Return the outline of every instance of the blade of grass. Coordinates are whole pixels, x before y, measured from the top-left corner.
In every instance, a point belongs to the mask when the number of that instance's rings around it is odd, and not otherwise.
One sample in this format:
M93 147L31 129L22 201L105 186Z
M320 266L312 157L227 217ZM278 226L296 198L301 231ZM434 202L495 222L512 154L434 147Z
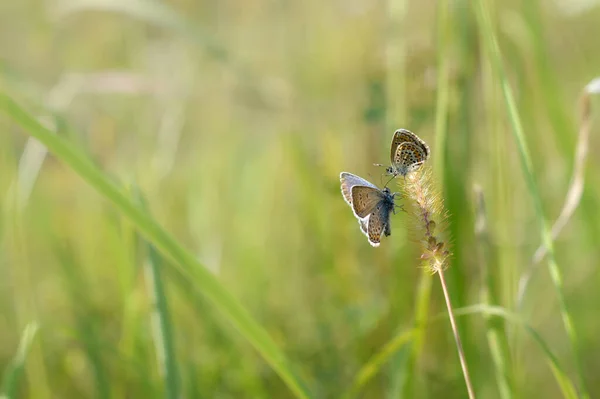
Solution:
M502 61L501 52L493 28L490 16L483 0L477 0L476 13L481 36L483 36L484 47L491 64L493 71L496 75L501 87L513 134L519 153L521 168L525 178L527 187L533 201L539 225L541 240L547 251L548 269L554 285L564 326L570 341L572 353L574 357L580 386L581 395L584 399L589 397L586 387L581 364L578 339L573 322L564 298L562 274L556 261L552 239L543 210L542 201L533 172L532 162L513 94L506 75Z
M152 299L152 317L153 340L155 345L160 372L164 380L165 396L169 399L178 399L180 396L180 381L181 381L176 358L175 347L172 328L173 324L170 314L168 300L163 281L163 277L161 272L164 267L165 262L153 245L141 238L146 249L145 254L148 257L144 263L144 268L147 279L149 292ZM134 196L141 205L144 210L149 213L148 207L145 198L138 187L134 185L133 190Z
M284 355L264 329L248 312L190 252L185 249L149 215L131 201L117 185L68 141L48 130L4 93L0 93L0 108L29 134L45 145L52 153L86 181L103 196L111 202L129 219L135 224L144 237L165 255L174 262L187 277L195 282L196 286L225 316L254 347L279 375L291 391L299 398L306 398L310 396L306 387L292 371L291 366ZM165 265L171 266L170 262Z
M148 257L145 267L147 279L149 280L149 290L152 294L153 309L152 314L153 338L155 344L160 370L164 380L165 389L167 398L171 399L175 399L179 398L179 383L180 379L175 354L175 349L173 340L172 323L169 310L167 297L163 285L160 265L165 263L152 244L146 243Z
M410 329L412 330L404 331L397 335L378 352L370 358L368 362L363 366L361 368L355 377L352 385L344 397L347 398L355 397L361 390L380 370L390 358L413 339L416 329Z
M502 317L504 320L523 327L538 345L544 354L554 376L565 398L574 399L578 398L577 391L574 385L565 372L558 359L551 350L549 346L535 329L525 322L517 315L501 307L482 304L462 308L455 311L455 316L461 316L481 313L488 316L495 316ZM445 317L445 315L440 315L435 319Z
M57 240L53 246L55 254L61 265L64 274L65 286L66 291L72 304L74 317L77 326L75 340L81 341L83 349L93 373L96 390L96 394L99 399L106 399L111 397L110 390L111 385L109 372L110 368L106 364L105 358L106 350L102 346L101 340L98 332L98 328L93 318L89 317L90 311L93 307L88 297L89 287L75 259L71 249Z
M563 206L559 215L552 227L551 234L554 241L559 235L579 206L583 195L585 175L585 168L589 144L589 137L592 124L591 101L591 95L598 94L600 89L599 85L600 79L596 78L586 85L582 92L580 99L580 116L578 138L574 158L573 173ZM518 287L517 302L518 307L522 306L525 294L530 280L538 265L543 259L548 251L542 243L535 252L532 263L520 278Z
M549 346L537 331L518 316L501 307L480 304L467 307L454 309L454 315L458 317L462 316L480 314L488 316L496 316L524 329L539 347L545 356L556 381L559 386L564 397L570 399L577 399L577 394L574 385L565 372L558 359L551 350ZM345 397L355 397L359 392L362 387L380 371L382 366L399 350L411 339L414 329L400 333L389 342L362 367L357 374L351 387ZM448 313L441 313L431 318L428 322L428 326L448 318Z
M179 383L180 377L175 354L175 344L173 340L172 323L168 300L163 283L163 277L161 272L164 267L164 260L156 250L153 245L139 237L145 249L144 253L147 258L144 263L144 269L147 281L152 304L152 312L151 316L152 328L152 336L156 350L156 354L161 375L163 379L165 390L165 396L170 399L175 399L179 398L180 387ZM149 213L147 202L138 187L134 185L133 190L134 196L144 210Z
M539 82L536 87L541 91L539 98L543 105L550 123L550 128L554 135L554 141L558 144L557 148L565 158L570 156L569 151L572 147L568 134L575 129L575 123L569 111L570 105L565 104L565 96L560 87L561 80L554 69L548 46L548 38L544 35L550 27L543 24L543 19L545 14L543 5L547 2L536 0L528 0L520 3L519 13L525 21L528 35L526 40L531 43L528 47L525 57L532 60L531 64L534 69L534 73Z
M412 343L410 350L410 354L407 360L408 364L406 369L408 374L405 379L406 383L403 391L404 397L412 397L415 389L414 377L418 363L418 359L421 357L425 340L425 326L428 321L433 279L431 273L421 273L420 279L418 284L415 307L415 321L414 319L415 330L413 334Z
M207 332L212 331L210 334L218 335L220 340L226 341L227 337L222 337L222 333L213 331L212 323L219 324L221 320L209 306L205 297L201 296L194 286L178 268L165 269L165 276L174 287L173 291L185 298L185 302L191 306L198 314L202 314L203 318L202 323ZM188 361L187 364L186 382L183 395L188 398L202 397L201 392L206 382L197 377L202 374L201 367L195 361ZM254 380L254 386L250 389L246 388L245 392L248 397L256 398L269 397L261 385L262 384L268 384L254 368L256 363L253 359L243 359L237 362L238 367L245 368L253 370L251 380ZM312 392L313 397L323 397L315 387L312 383ZM205 338L212 344L216 344L216 340L209 338Z
M10 256L10 264L19 266L12 268L9 280L12 290L11 303L14 308L15 321L17 326L25 324L24 320L37 320L41 318L40 309L38 304L41 299L36 291L34 282L35 270L33 270L32 253L29 239L27 234L28 224L17 203L16 191L9 188L9 193L4 214L8 229L4 235L5 240L1 245ZM51 386L48 365L44 356L42 340L35 340L30 346L27 364L23 371L24 377L27 382L29 396L43 399L51 399Z
M15 356L5 371L2 385L3 397L7 399L11 399L19 397L18 393L19 381L25 365L25 361L33 340L35 337L39 328L37 322L31 322L25 327Z
M477 246L479 254L478 258L479 262L482 266L482 271L481 298L482 302L488 305L495 305L499 303L498 295L494 282L492 271L497 270L497 257L487 225L487 217L485 200L481 188L477 186L475 189L477 208L475 230L476 237L479 242ZM501 398L508 399L512 398L513 394L513 382L512 371L508 364L510 360L509 346L506 338L504 322L498 318L485 314L487 331L486 332L489 349L493 360L496 373L496 379Z
M408 5L406 0L387 0L387 15L388 35L386 38L385 56L386 66L386 86L385 90L386 94L386 98L385 102L387 107L385 131L395 131L399 125L407 120L406 83L406 37L404 33L405 21Z
M443 170L446 168L447 136L449 98L449 75L448 54L450 38L449 19L450 17L448 0L438 1L437 14L437 75L436 79L437 85L436 110L435 119L435 142L436 154L434 160L434 172L442 184L441 190L443 191L443 180L441 180L444 175Z

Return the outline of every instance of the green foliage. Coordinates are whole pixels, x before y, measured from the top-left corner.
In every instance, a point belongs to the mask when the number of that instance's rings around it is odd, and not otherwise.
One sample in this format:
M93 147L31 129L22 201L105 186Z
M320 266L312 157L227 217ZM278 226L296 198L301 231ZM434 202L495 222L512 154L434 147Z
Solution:
M339 172L350 171L382 185L375 162L386 163L393 129L407 127L430 144L433 175L449 212L448 227L452 256L446 277L457 316L461 335L477 398L598 397L600 386L595 377L600 350L594 304L600 301L597 270L600 196L592 138L581 203L558 238L552 241L549 228L559 214L569 186L577 138L576 111L581 90L597 74L598 9L567 10L568 2L511 1L369 2L191 2L72 0L42 7L27 1L0 4L0 54L0 298L1 315L0 366L3 395L10 397L217 397L221 398L354 397L465 398L464 384L439 286L420 266L420 251L403 212L392 217L392 234L375 250L367 242L339 192ZM535 250L543 243L548 247L547 268L536 268L520 301L518 281L532 267ZM479 202L485 203L485 232L475 225ZM391 184L401 192L402 178Z

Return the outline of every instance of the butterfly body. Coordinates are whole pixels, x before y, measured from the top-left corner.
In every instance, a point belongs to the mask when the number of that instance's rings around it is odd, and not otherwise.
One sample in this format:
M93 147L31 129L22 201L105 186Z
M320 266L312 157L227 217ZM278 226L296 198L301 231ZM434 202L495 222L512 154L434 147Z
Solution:
M381 189L366 180L347 172L341 172L340 177L342 194L345 200L351 207L356 218L358 219L361 231L366 235L370 244L375 247L379 246L382 235L391 236L390 213L395 211L395 199L396 193L391 193L388 187Z

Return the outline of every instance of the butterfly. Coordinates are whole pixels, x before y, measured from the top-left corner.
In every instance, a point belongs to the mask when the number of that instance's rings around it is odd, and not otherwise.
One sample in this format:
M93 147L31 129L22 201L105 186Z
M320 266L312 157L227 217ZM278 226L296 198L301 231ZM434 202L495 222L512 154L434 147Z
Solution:
M404 176L418 169L423 163L427 161L430 155L430 147L421 139L417 135L406 129L397 129L392 139L390 152L391 166L386 167L386 173L395 177L400 175ZM381 164L374 164L377 166L386 166Z
M358 219L361 231L366 235L370 244L374 247L380 246L381 235L391 236L390 216L390 212L394 213L397 206L395 203L395 197L398 193L392 193L387 187L380 189L375 185L360 177L347 172L340 173L341 191L345 201L350 205L356 218Z

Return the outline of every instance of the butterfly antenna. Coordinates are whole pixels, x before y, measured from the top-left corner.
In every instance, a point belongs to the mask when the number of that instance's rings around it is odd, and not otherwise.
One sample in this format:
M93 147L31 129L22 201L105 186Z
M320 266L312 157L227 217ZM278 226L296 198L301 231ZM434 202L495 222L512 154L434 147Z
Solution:
M396 176L392 176L386 183L384 186L384 187L388 187L387 186L395 177Z

